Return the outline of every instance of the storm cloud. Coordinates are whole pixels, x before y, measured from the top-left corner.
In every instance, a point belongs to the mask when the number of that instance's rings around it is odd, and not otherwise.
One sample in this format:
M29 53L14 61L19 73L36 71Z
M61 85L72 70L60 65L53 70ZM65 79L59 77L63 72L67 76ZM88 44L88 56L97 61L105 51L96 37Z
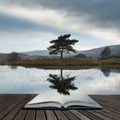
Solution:
M15 44L21 45L19 47L19 51L26 50L28 44L28 46L30 45L32 49L37 49L39 48L39 44L43 44L40 49L46 49L48 45L50 40L55 38L62 34L70 33L74 38L79 40L79 42L75 47L79 50L94 48L103 46L116 44L120 44L120 13L119 15L120 7L120 1L118 0L0 0L0 44L4 44L2 49L4 52L6 48L11 51L12 47L13 48L12 44L17 45ZM6 43L11 44L11 48L7 47L4 46ZM17 50L18 46L14 49Z
M46 8L58 10L62 11L66 11L68 16L70 16L85 17L86 19L85 21L89 23L89 24L93 24L99 27L112 27L118 29L120 29L120 13L119 15L120 7L120 1L118 0L68 0L59 0L61 1L55 0L1 0L1 4L4 5L17 5L28 8L38 8L42 6L42 7L46 9Z
M32 31L43 32L45 31L49 33L50 32L55 33L57 34L60 30L54 27L38 23L40 24L37 24L37 23L24 18L14 16L1 12L0 13L0 31L4 31L5 30L10 31L8 30L16 32L19 31L17 32ZM63 32L62 30L61 33Z

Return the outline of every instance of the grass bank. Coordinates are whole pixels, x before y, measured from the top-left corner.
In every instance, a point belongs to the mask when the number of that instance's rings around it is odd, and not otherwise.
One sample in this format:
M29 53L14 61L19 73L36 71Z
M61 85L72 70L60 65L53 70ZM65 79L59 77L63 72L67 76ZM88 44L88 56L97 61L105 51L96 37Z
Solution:
M51 68L58 67L64 68L75 67L73 68L77 67L75 68L79 67L77 68L83 67L81 68L88 67L103 66L120 66L120 57L110 57L110 58L98 60L98 59L82 58L65 58L62 60L58 58L44 58L33 60L27 60L29 59L23 60L8 62L10 61L4 61L0 63L2 65L11 65L18 66L31 67L35 67L39 68L44 67L42 68L47 67L53 67Z

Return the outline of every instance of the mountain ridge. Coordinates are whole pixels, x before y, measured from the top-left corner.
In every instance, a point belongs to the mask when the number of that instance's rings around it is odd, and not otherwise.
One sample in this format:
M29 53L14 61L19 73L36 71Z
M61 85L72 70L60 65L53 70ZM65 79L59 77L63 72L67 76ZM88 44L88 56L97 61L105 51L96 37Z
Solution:
M70 55L64 54L65 57L70 56L78 56L79 54L83 54L87 57L92 58L100 58L100 55L103 50L107 47L109 47L109 48L111 52L111 56L115 55L116 56L120 56L120 45L109 45L111 46L106 46L95 48L88 50L77 51L77 53L71 53ZM61 55L49 55L49 51L47 50L35 50L35 51L21 52L21 53L32 56L37 56L48 57L52 57L59 56Z
M109 46L105 46L101 47L88 50L78 51L75 53L68 54L64 54L64 58L67 57L81 57L94 58L98 59L101 58L101 54L103 50L107 47L109 48L110 52L110 56L120 56L120 45L113 45ZM59 55L49 55L49 51L47 50L34 50L36 51L21 52L17 52L19 56L22 60L27 59L36 60L34 59L47 58L57 58L61 56ZM4 53L0 53L0 61L5 61L9 59L9 55L12 53L6 53L8 54Z

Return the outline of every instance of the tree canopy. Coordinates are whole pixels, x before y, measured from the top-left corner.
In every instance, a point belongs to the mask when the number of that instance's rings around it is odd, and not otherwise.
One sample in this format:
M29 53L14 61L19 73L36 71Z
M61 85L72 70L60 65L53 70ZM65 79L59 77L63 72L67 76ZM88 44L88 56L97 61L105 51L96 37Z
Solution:
M109 47L105 47L103 51L102 51L100 55L102 59L103 58L106 58L110 56L111 55L111 51Z
M62 60L63 57L63 53L71 54L70 53L70 52L74 52L74 53L77 51L73 48L72 44L73 45L78 42L78 40L72 39L73 40L69 39L71 35L69 34L64 34L66 35L62 35L57 38L58 39L52 40L49 42L54 45L49 46L48 49L50 51L49 54L52 55L52 54L56 55L60 53L61 57Z
M20 57L18 53L16 52L10 52L12 53L8 54L8 61L12 61L11 62L20 60Z

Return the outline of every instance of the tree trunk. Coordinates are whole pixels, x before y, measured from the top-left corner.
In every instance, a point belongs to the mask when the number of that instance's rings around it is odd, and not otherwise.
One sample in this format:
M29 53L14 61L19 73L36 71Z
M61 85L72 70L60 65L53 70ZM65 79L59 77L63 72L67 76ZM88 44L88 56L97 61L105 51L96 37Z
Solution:
M60 70L60 77L63 82L63 73L61 68Z
M63 48L62 46L61 53L61 59L63 59Z
M61 50L61 59L63 59L63 52Z
M63 73L61 68L60 71L60 77L63 77Z

